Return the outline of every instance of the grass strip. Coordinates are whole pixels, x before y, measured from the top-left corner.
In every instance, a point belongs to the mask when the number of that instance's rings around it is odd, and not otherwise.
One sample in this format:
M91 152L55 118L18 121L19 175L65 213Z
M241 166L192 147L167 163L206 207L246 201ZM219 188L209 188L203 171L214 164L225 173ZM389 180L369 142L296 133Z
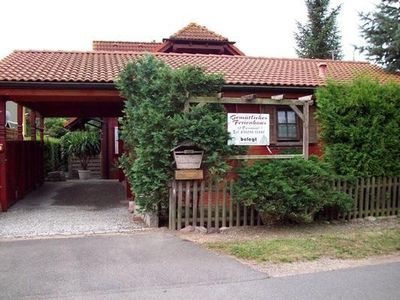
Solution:
M206 244L208 248L244 259L260 262L270 262L275 263L305 261L310 261L325 257L337 259L358 259L370 256L385 255L400 251L400 228L374 231L366 231L350 233L311 235L313 236L268 239L264 239L248 241L212 242Z

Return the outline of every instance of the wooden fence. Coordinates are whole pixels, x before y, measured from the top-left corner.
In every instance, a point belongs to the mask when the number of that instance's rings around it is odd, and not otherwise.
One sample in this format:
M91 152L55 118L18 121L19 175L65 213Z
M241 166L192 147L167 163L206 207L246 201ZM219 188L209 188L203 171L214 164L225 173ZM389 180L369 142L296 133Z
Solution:
M171 184L169 202L169 228L173 230L179 230L184 227L189 226L203 226L209 229L214 228L238 226L257 226L262 224L261 218L256 210L252 207L247 207L239 204L234 200L233 185L233 180L223 180L219 182L210 181L173 181ZM337 214L330 215L330 218L336 218L349 219L362 218L370 216L379 216L400 215L400 177L371 177L369 178L361 178L352 182L344 181L339 180L333 183L333 187L350 195L354 200L354 205L352 209L344 214L339 215Z
M207 181L173 181L170 191L169 208L169 229L178 230L189 225L194 226L202 226L208 229L213 228L240 226L253 226L262 224L260 218L254 207L248 207L241 205L234 201L233 188L233 181L224 180L217 182L211 180Z
M44 180L43 155L43 146L40 142L32 141L7 141L6 144L6 179L4 183L0 188L5 190L5 196L1 197L2 193L0 195L0 199L2 210L5 211L18 200L24 197L24 195L42 184Z
M341 218L348 219L362 218L370 216L378 217L383 216L396 215L400 214L400 177L369 177L367 178L360 178L352 182L338 180L334 184L335 188L348 194L354 199L354 205L352 209L344 214L340 215Z

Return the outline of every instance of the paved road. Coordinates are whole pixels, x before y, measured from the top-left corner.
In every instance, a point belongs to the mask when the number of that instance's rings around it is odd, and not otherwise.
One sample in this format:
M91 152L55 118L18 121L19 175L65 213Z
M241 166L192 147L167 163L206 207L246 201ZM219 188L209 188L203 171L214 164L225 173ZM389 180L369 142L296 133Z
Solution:
M267 278L262 274L230 258L217 255L195 245L168 234L156 233L140 233L131 235L97 236L74 238L15 241L0 241L0 299L28 298L39 299L61 298L66 299L258 299L400 299L400 264L390 264L280 278Z
M77 234L99 232L124 232L142 228L142 224L132 222L132 214L128 213L125 193L122 184L115 180L95 180L86 180L88 181L72 180L61 182L47 182L40 188L30 193L24 198L11 207L7 213L0 214L0 237L41 236L64 234Z

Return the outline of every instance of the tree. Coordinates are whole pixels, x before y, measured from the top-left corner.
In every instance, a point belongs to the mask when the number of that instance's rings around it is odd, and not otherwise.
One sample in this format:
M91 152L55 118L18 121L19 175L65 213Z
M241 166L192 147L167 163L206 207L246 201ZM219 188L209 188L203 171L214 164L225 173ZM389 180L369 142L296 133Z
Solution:
M363 52L366 52L367 57L391 71L400 71L400 2L397 0L384 0L376 7L376 11L360 15L363 22L361 29L361 33L367 42L368 46L360 47Z
M203 161L209 172L222 173L227 170L228 166L224 157L233 154L232 147L227 145L229 135L226 130L226 114L221 104L200 106L193 107L188 111L183 112L185 103L190 97L214 95L221 90L224 80L220 74L206 74L201 68L190 66L184 66L178 69L173 69L151 55L147 55L133 63L129 63L121 73L117 81L117 85L122 95L126 99L122 124L122 138L127 151L121 160L121 165L135 195L135 201L144 211L151 211L160 207L165 208L168 203L168 184L173 178L173 159L171 153L171 149L188 139L205 150Z
M329 59L333 57L336 59L342 59L341 38L336 22L338 14L340 13L341 6L339 6L330 10L328 9L330 0L306 0L305 2L307 7L308 15L308 21L304 25L297 21L298 32L295 33L295 37L297 45L296 50L297 55L302 58L310 58Z

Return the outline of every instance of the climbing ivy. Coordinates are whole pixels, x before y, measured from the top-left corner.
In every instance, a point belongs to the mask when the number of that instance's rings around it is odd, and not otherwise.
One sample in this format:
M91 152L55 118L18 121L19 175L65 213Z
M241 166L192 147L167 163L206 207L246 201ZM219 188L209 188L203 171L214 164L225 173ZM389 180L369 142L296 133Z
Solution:
M168 184L173 177L173 157L170 150L185 140L190 140L205 150L204 164L212 174L220 175L228 171L228 165L225 161L224 157L235 152L233 147L227 145L228 135L226 128L226 114L221 104L197 106L184 113L184 104L190 97L201 96L211 96L220 91L224 82L223 77L218 74L206 74L200 67L186 66L177 69L173 69L152 55L146 55L135 62L129 63L121 73L117 81L117 86L125 100L124 116L121 121L122 125L122 136L127 152L121 159L121 165L131 185L136 201L144 211L151 211L157 208L166 206L168 198Z

